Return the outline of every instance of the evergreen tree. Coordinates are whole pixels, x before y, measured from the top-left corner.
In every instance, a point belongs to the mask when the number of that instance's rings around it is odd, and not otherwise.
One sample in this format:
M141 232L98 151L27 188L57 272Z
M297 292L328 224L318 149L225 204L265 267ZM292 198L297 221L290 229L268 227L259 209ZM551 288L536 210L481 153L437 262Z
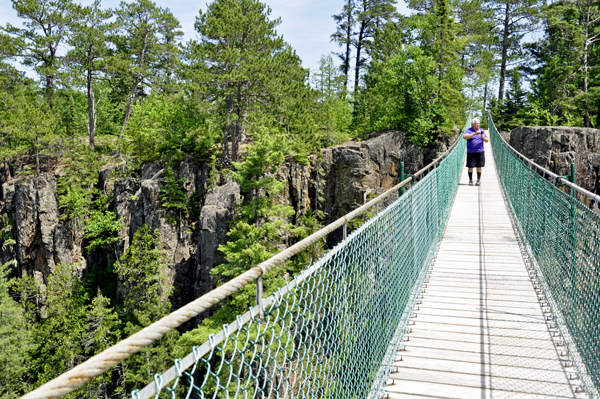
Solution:
M33 337L18 303L14 301L10 294L11 283L7 278L12 262L0 265L0 362L3 366L3 371L0 375L0 398L4 399L17 398L29 390L29 379L27 374L31 365L32 353L35 348ZM3 248L7 241L3 241Z
M257 0L215 0L197 17L195 28L201 39L188 43L188 56L191 62L187 77L188 81L203 82L203 98L215 104L221 117L219 121L223 136L222 164L228 166L231 160L238 161L240 157L240 143L245 140L247 127L251 118L255 125L273 124L287 131L294 129L291 118L299 112L303 115L310 111L302 108L303 99L309 96L305 86L306 71L301 68L299 58L277 33L275 29L281 20L268 18L272 9Z
M150 0L136 0L131 3L122 2L120 7L115 12L117 17L116 22L122 34L112 37L118 53L111 59L113 71L122 74L124 79L130 83L130 88L126 104L119 140L122 140L123 133L131 115L132 107L139 92L143 90L145 86L172 73L178 63L178 52L177 41L183 34L179 29L181 28L178 21L169 10L158 7Z
M518 68L515 68L509 72L511 79L509 89L506 94L506 98L504 102L501 106L501 115L499 121L504 127L508 127L510 129L524 125L521 118L526 105L526 93L523 91L521 83L521 75Z
M61 59L58 48L64 43L69 30L75 7L71 0L12 0L13 7L17 12L18 17L24 19L24 28L18 28L8 24L2 30L12 37L14 53L10 55L21 57L25 65L34 67L39 74L44 78L47 100L51 109L53 105L53 96L55 89L55 81L59 74Z
M505 83L508 63L521 55L521 41L524 35L537 29L541 4L539 0L490 0L483 5L492 12L492 20L500 33L501 39L498 44L500 55L499 88L498 99L499 103L503 103L505 91Z
M43 318L36 326L36 340L39 345L35 353L36 382L40 385L56 377L72 368L86 359L85 346L85 340L87 332L87 296L83 285L80 280L75 265L58 264L49 277L45 294Z
M356 50L355 71L354 92L356 93L359 87L361 72L366 63L367 58L362 56L367 54L367 49L371 46L373 38L379 34L381 28L388 22L393 20L396 16L395 5L397 0L359 0L355 10L355 18L357 27L357 31L354 39L352 43Z
M321 56L319 67L312 75L312 83L316 90L317 100L315 105L316 109L315 120L317 124L319 139L323 146L335 145L347 140L349 136L352 119L352 110L350 104L346 98L344 83L344 75L340 75L339 70L335 65L332 57L330 56Z
M338 46L343 47L343 51L339 53L333 53L341 60L340 70L343 74L344 78L343 84L344 88L344 92L347 92L348 80L348 76L350 71L351 53L351 49L353 38L355 34L354 27L356 23L355 18L355 13L356 5L355 0L346 0L343 8L340 14L333 15L334 20L336 23L336 32L331 35L331 41L337 42Z
M134 234L131 244L127 250L116 264L116 271L124 292L122 318L124 325L123 334L128 337L170 313L171 306L168 299L173 289L167 285L168 262L162 245L159 231L151 229L148 225L144 224ZM121 387L127 392L142 387L151 381L156 370L166 370L172 365L171 350L178 336L177 331L172 331L148 347L143 348L140 352L128 358L119 369L123 378Z
M229 279L246 271L276 254L285 236L293 232L294 226L285 220L295 214L292 207L275 203L274 198L285 188L285 182L278 181L274 174L284 162L284 157L288 150L287 140L277 135L271 136L266 128L255 131L255 144L249 147L246 155L240 163L234 163L237 171L232 173L233 178L239 183L246 197L238 212L238 216L232 223L228 233L229 241L225 244L219 246L219 250L226 256L226 262L214 268L211 273L217 275L222 279ZM248 286L238 295L234 295L229 305L220 312L218 318L225 320L236 314L243 313L251 302L248 298L253 294L252 287ZM265 292L272 292L276 287L277 282L281 283L282 269L271 273L271 279L265 280Z
M95 150L95 136L97 116L96 107L96 97L94 83L100 72L106 69L106 63L109 56L108 37L115 24L107 22L114 14L109 10L102 10L100 0L95 0L91 6L83 7L78 7L71 27L72 32L67 42L74 48L67 54L67 59L70 64L76 66L75 70L78 75L84 75L87 96L88 114L88 130L90 146Z

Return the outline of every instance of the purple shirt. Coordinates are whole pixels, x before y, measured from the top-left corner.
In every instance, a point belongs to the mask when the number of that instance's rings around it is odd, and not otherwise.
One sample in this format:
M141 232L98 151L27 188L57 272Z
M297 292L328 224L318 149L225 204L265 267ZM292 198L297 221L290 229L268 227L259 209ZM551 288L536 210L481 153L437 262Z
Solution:
M481 134L478 134L467 140L467 153L480 153L484 152L484 142L482 138L481 139ZM476 132L472 127L467 129L464 134L471 134ZM488 138L483 129L479 127L479 133L484 132L484 137Z

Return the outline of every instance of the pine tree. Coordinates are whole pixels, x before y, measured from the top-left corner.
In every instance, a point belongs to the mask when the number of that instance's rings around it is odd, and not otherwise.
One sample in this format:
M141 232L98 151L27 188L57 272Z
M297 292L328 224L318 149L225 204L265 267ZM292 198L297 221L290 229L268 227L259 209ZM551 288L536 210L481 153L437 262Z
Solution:
M346 0L343 8L340 14L333 15L334 20L336 23L336 32L331 35L331 41L337 42L338 46L343 47L343 51L339 53L333 53L341 60L340 70L344 77L343 85L344 87L344 91L347 92L348 80L348 76L350 71L351 49L353 38L355 34L354 27L356 23L355 18L355 9L356 7L355 0Z
M139 91L152 82L172 73L178 61L178 53L177 40L184 34L179 30L181 27L178 21L169 10L158 7L150 0L137 0L131 3L122 2L120 7L115 11L117 24L122 34L113 37L117 52L116 56L111 59L113 71L123 73L123 78L131 84L126 104L119 140L123 138L123 133L131 115L131 111Z
M67 60L71 66L75 66L76 75L85 75L85 83L88 107L88 130L90 146L95 150L95 136L97 116L96 107L96 96L94 86L95 81L101 71L106 69L107 59L110 55L107 43L109 34L116 24L107 22L113 15L112 10L102 10L100 0L95 0L91 6L83 7L77 7L74 19L71 24L72 32L67 42L74 48L67 54Z
M29 390L28 379L28 373L31 366L32 356L35 346L30 329L18 303L14 301L10 294L12 284L7 278L12 262L0 265L0 362L3 366L3 371L0 375L0 398L6 399L17 398Z
M499 103L503 103L505 91L505 83L508 63L512 60L518 58L521 48L521 41L524 35L535 30L539 21L539 14L541 4L539 0L490 0L484 6L492 12L492 19L500 33L501 39L498 44L500 56L499 87L498 98Z
M293 226L285 220L295 214L292 207L275 203L274 198L285 188L285 182L278 181L274 174L283 163L289 146L283 137L277 135L271 136L268 130L264 128L257 131L254 137L255 144L247 148L247 153L242 162L234 164L237 170L231 174L240 185L247 198L240 207L238 216L232 223L228 233L229 241L225 244L219 246L219 250L226 256L226 262L214 268L211 273L220 276L221 280L235 277L269 258L278 252L284 236L293 233ZM253 294L250 287L238 295L234 296L230 305L221 314L233 315L244 312L249 304L248 296ZM274 290L277 278L265 281L265 291ZM279 270L274 273L279 276L283 272Z
M319 131L320 142L324 146L336 145L347 140L350 132L350 125L352 121L352 111L351 106L345 95L344 76L339 73L339 69L335 66L332 56L321 56L319 67L312 75L312 83L316 90L316 111L315 118Z
M151 229L148 225L144 224L135 232L130 246L115 267L120 282L125 293L123 300L123 308L121 318L124 323L124 336L130 336L170 313L171 305L168 299L173 289L167 283L168 261L162 245L159 231ZM170 352L178 336L178 331L172 331L148 347L143 348L140 352L128 358L119 369L122 374L124 386L126 392L143 387L153 376L157 370L166 370L172 363Z
M366 64L367 58L363 56L367 54L368 48L372 46L372 41L379 33L382 27L388 22L393 20L396 16L395 5L397 0L359 0L355 10L355 16L357 28L356 34L352 43L356 51L354 89L355 94L359 87L361 71Z
M215 0L197 17L195 28L201 39L189 43L187 54L190 64L186 79L195 82L203 82L197 90L203 93L203 99L215 104L220 116L219 124L222 128L223 141L221 161L227 168L231 160L238 161L240 157L240 143L245 140L250 119L255 126L266 125L276 126L288 132L294 129L291 118L299 112L305 116L309 111L303 108L303 104L310 96L305 86L306 71L301 68L298 56L276 31L280 19L270 20L270 7L257 0Z
M84 287L79 278L75 265L58 264L49 277L45 295L43 318L36 326L36 341L40 344L35 354L37 375L36 379L38 384L44 383L56 377L80 363L86 359L85 346L85 340L87 332L87 295Z
M526 104L526 93L523 91L521 83L521 75L518 68L515 68L509 72L511 79L509 89L506 94L506 98L501 107L501 119L499 119L503 127L507 127L510 129L517 127L522 126L523 122L521 118Z
M73 15L75 6L71 0L12 0L13 7L17 12L18 17L24 19L24 28L18 28L8 24L2 30L11 36L14 42L14 51L12 55L23 59L25 65L35 67L36 71L44 78L47 101L51 109L53 105L53 97L55 89L55 81L58 77L61 65L61 57L59 53L59 47L64 44Z

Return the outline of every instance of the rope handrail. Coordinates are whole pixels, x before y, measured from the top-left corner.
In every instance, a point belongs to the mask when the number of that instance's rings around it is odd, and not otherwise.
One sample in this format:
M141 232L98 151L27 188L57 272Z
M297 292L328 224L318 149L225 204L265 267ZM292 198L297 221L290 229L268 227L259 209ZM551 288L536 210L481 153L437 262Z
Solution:
M529 159L522 154L511 146L502 136L503 135L498 134L497 136L506 147L515 155L522 160L528 163L530 166L551 177L555 180L556 183L560 183L566 185L600 204L600 195L595 194L576 184L566 179L562 176L558 175L543 167L534 162L533 160ZM489 115L490 120L493 125L493 121Z
M222 301L245 286L255 281L272 269L280 265L305 249L321 240L334 231L344 226L351 220L363 214L368 210L387 199L411 182L415 182L417 177L434 168L450 155L460 142L464 142L460 138L463 129L451 147L439 157L414 174L365 204L260 264L207 293L111 347L80 364L22 397L23 399L54 398L59 398L70 393L126 358L139 351L196 316Z

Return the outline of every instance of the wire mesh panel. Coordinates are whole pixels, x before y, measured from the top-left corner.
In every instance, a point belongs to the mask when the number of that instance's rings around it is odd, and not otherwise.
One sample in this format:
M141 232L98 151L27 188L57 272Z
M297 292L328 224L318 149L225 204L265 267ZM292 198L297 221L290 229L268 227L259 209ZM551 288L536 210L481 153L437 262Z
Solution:
M456 192L465 155L465 141L461 140L459 144L441 163L403 195L356 230L321 259L290 282L283 288L243 315L184 358L175 361L175 366L164 374L157 374L154 382L142 390L132 392L132 398L162 397L213 398L362 398L382 396L392 362L405 334L419 292L435 253Z
M521 240L532 264L532 271L543 292L547 306L551 309L553 318L564 342L564 350L569 359L576 367L583 386L590 397L600 397L597 389L600 385L600 215L557 187L551 182L541 176L526 163L520 159L504 144L490 118L489 124L492 135L492 146L501 184Z

